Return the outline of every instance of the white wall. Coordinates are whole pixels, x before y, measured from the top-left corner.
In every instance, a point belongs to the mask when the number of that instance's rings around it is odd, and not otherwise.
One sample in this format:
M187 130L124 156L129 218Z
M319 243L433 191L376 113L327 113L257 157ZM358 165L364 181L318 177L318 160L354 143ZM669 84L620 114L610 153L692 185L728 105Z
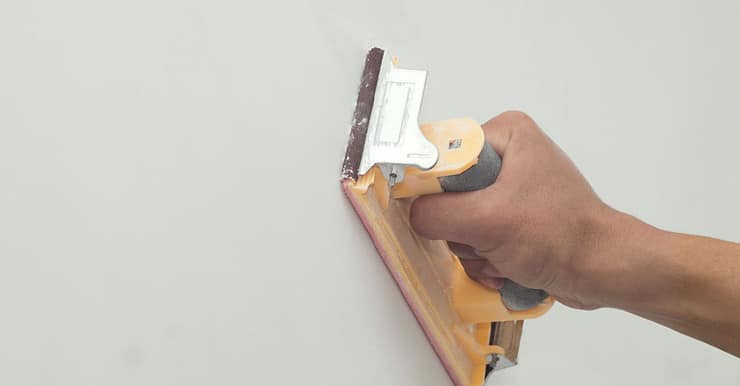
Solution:
M374 44L392 49L407 66L430 70L423 120L468 116L483 120L510 107L528 111L573 158L605 201L665 228L740 240L739 114L740 96L740 9L737 2L521 2L335 1L279 2L141 0L125 1L0 1L0 385L448 385L448 379L339 188L338 174L364 51ZM740 360L648 322L618 311L577 312L558 305L548 315L525 326L520 366L495 375L492 385L737 385L740 380Z

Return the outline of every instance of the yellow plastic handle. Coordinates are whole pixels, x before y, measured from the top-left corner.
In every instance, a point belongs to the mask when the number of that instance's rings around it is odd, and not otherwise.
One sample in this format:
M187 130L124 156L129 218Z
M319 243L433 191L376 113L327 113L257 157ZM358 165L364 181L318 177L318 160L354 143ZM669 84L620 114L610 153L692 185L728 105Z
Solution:
M391 198L402 198L443 192L443 190L439 182L440 177L460 174L478 162L478 157L483 147L485 140L482 128L473 120L469 118L461 118L423 124L420 127L425 137L438 148L439 158L435 166L428 170L423 170L412 167L406 167L404 180L396 184L391 191Z

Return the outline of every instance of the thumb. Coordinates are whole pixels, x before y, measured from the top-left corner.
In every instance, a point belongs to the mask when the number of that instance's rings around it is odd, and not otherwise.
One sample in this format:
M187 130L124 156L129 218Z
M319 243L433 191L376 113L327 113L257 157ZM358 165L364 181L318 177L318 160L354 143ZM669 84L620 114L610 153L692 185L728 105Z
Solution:
M434 240L446 240L470 245L476 247L488 244L486 237L491 235L489 226L496 222L490 219L500 213L497 209L502 207L501 203L497 203L499 195L494 191L498 189L495 183L479 191L455 193L441 193L419 197L414 202L411 207L410 222L415 231L424 237ZM487 140L498 154L503 158L512 135L513 131L522 126L528 126L534 123L525 113L510 111L498 115L487 122L482 127ZM505 158L502 171L506 164Z
M410 212L410 224L417 233L426 238L436 240L446 240L473 246L477 246L481 235L480 225L488 215L486 199L482 194L483 190L478 191L457 193L440 193L416 198L412 204Z
M419 197L412 203L409 222L414 230L423 237L434 240L445 240L469 245L477 249L488 249L491 234L496 232L493 228L498 222L493 219L501 214L502 203L496 191L496 183L484 189L471 192L453 193L440 193Z
M497 214L496 207L500 205L496 202L498 195L492 191L497 190L497 183L478 191L455 193L442 193L419 197L412 204L410 216L410 222L415 231L424 237L431 239L446 240L466 244L477 247L486 244L487 225L491 222L490 217ZM506 166L505 153L513 132L517 127L534 122L524 113L511 111L502 113L482 125L487 140L504 161L501 173Z

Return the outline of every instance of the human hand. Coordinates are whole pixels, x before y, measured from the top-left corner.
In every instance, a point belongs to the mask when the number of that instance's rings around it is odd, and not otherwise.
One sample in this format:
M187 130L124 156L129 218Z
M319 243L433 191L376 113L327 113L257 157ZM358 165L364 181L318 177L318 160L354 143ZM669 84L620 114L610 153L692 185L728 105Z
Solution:
M593 264L599 264L595 250L609 217L615 212L600 200L569 158L526 114L518 112L505 112L482 125L487 140L503 159L502 168L495 183L483 190L461 193L444 193L419 197L413 203L411 211L411 224L418 233L427 238L447 240L453 252L459 256L470 277L490 287L500 288L505 277L530 288L544 289L564 304L578 308L595 308L601 305L589 295L593 292L581 278Z

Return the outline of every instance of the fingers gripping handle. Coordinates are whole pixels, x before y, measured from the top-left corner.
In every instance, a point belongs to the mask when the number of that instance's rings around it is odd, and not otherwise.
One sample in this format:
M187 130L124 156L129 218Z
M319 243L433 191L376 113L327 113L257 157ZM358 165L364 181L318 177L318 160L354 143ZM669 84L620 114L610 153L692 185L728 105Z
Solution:
M501 168L502 162L501 158L491 146L489 143L485 142L477 163L462 173L457 175L440 177L440 184L445 192L465 192L483 189L494 183ZM499 290L504 304L507 308L513 311L518 311L527 310L538 305L549 296L544 290L527 288L520 285L508 279L506 279L503 287Z

